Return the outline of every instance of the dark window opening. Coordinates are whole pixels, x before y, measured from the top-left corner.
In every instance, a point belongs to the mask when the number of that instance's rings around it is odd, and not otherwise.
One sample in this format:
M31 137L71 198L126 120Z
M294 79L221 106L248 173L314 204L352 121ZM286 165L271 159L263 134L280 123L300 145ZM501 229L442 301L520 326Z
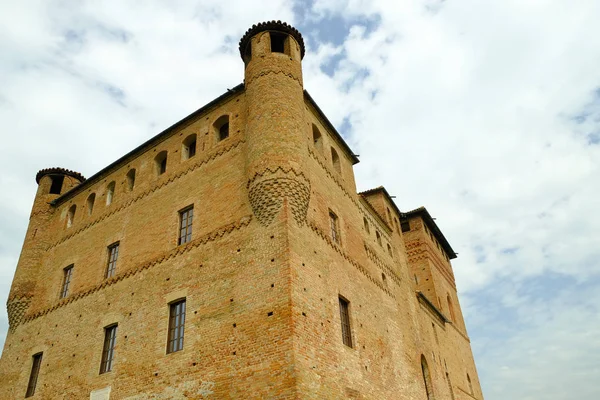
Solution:
M401 231L403 232L407 232L411 230L409 221L407 220L403 221L401 221Z
M155 158L155 168L157 175L161 175L165 173L167 169L167 161L168 155L167 151L160 151Z
M224 123L219 129L219 140L223 140L229 137L229 123Z
M119 242L113 244L108 247L108 262L107 267L106 274L105 278L109 278L115 275L118 256L119 250Z
M195 156L196 152L196 142L195 140L191 142L190 143L188 147L188 158Z
M29 379L26 393L25 398L29 397L34 396L37 383L39 373L41 365L42 357L43 353L40 353L33 355L32 362L32 367Z
M193 206L192 206L180 211L180 228L178 240L178 245L184 244L190 242L192 237L193 212Z
M186 300L184 299L171 304L170 305L169 327L167 353L177 352L183 349L184 339L184 332L186 308Z
M227 115L223 115L216 120L213 125L214 129L216 133L217 141L221 141L229 137L230 132L229 131L229 116Z
M335 243L340 244L340 237L338 219L337 215L331 211L329 213L330 221L331 235L332 239Z
M195 134L191 134L183 141L182 146L182 160L186 160L195 156L196 155L197 141L197 135Z
M349 347L353 347L351 330L350 327L349 306L349 302L343 298L339 296L340 317L341 321L341 326L343 343Z
M285 41L287 37L287 35L274 32L270 32L271 44L271 52L284 53L285 53Z
M426 393L427 397L428 400L432 400L434 399L433 394L433 388L430 374L426 359L422 354L421 361L421 366L424 383Z
M131 191L133 190L135 185L136 171L135 169L131 169L127 174L127 180L128 190Z
M245 48L244 57L246 63L250 62L250 61L252 57L252 46L250 41Z
M52 180L49 194L60 194L61 192L64 180L64 176L60 175L62 176L52 176L51 179Z
M69 293L70 283L72 278L73 266L74 265L71 265L63 269L63 283L61 288L60 297L61 299L67 297Z
M117 325L113 325L105 328L105 334L103 350L101 363L100 374L112 371L116 341Z

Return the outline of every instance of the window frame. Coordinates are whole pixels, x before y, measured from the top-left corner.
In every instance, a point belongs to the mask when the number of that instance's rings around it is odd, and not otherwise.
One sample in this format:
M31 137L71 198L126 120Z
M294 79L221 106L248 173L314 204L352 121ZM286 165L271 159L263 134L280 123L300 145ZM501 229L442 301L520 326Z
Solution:
M101 361L100 370L99 374L104 374L113 371L116 342L118 325L117 323L106 326L104 329L104 337L102 354Z
M169 320L167 342L167 347L166 351L168 355L175 352L182 351L184 347L185 327L185 323L187 304L186 297L169 303Z
M28 398L34 396L36 391L37 383L39 377L39 373L41 369L41 364L43 356L43 352L38 352L32 356L32 366L28 382L25 398Z
M64 268L63 269L63 275L60 293L59 298L62 299L68 297L73 274L74 264L71 264Z
M178 230L178 234L177 245L179 246L191 242L192 238L193 226L194 205L192 204L182 209L178 212L179 218ZM191 210L191 216L189 213ZM184 222L186 223L184 228Z
M330 231L331 237L334 243L341 245L341 234L340 229L339 218L336 213L331 210L329 210Z
M120 247L120 242L118 241L108 246L107 245L108 255L107 266L105 272L105 279L113 277L116 273L116 268Z
M354 348L354 342L352 334L350 312L350 303L347 299L340 295L338 297L339 301L340 319L341 327L342 341L344 345L350 348Z

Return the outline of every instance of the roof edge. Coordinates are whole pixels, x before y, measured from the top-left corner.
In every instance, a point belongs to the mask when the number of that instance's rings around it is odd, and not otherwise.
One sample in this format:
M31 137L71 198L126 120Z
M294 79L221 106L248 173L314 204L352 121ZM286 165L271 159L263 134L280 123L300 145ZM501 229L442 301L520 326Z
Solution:
M443 234L433 218L429 213L426 208L422 206L416 209L403 213L402 212L402 217L406 219L413 216L420 216L429 225L430 229L440 242L440 243L448 255L449 259L453 259L457 258L457 254L452 248L448 241Z
M59 167L53 167L47 168L41 170L37 173L35 178L37 185L43 177L47 175L65 175L70 176L82 182L86 181L86 179L81 173L71 170Z

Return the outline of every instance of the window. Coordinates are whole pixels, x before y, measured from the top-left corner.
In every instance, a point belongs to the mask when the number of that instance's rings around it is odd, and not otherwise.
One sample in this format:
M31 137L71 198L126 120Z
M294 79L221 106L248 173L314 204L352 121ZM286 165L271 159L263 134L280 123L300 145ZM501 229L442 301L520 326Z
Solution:
M178 241L178 245L187 243L191 241L192 234L193 212L193 206L190 206L179 212L180 216L180 227Z
M427 397L427 400L434 400L432 382L431 383L431 378L427 362L424 356L422 354L421 359L421 366L424 383Z
M86 204L87 206L87 211L88 215L90 215L92 214L95 201L95 197L96 197L95 193L92 193L88 196Z
M370 230L368 221L367 220L365 216L363 219L364 228L367 233L370 234Z
M474 394L473 387L469 374L467 372L467 379L469 387L470 393L471 394L473 395Z
M453 307L451 299L449 294L447 294L447 300L448 308L452 322L456 322L456 318L455 316Z
M401 221L401 231L403 232L407 232L411 230L410 226L410 222L407 220L403 220L405 221Z
M167 151L160 151L155 158L155 170L157 175L161 175L165 173L167 169L167 155L168 155Z
M73 269L74 265L73 264L63 269L63 281L61 289L60 296L61 299L67 297L69 293L70 281L71 283Z
M223 115L217 119L213 125L217 136L217 141L221 141L229 137L229 116L227 115Z
M183 160L186 160L195 156L196 152L197 142L197 135L195 134L191 134L183 141L182 146L182 156Z
M376 240L379 245L382 246L381 234L377 231L376 232Z
M130 169L126 176L127 180L127 184L129 192L130 191L132 191L135 185L136 171L135 169Z
M186 300L184 299L170 304L169 323L167 353L177 352L183 349L184 339L184 332L186 308Z
M271 52L284 53L285 53L285 44L287 37L287 35L275 32L270 32L271 46Z
M106 271L105 278L109 278L115 275L118 256L119 250L119 242L116 242L108 247L108 262Z
M103 349L101 362L100 373L101 374L112 371L116 341L116 337L117 329L118 325L116 324L104 328L105 333Z
M59 175L61 176L51 176L51 184L49 193L52 194L60 194L61 192L64 180L64 175Z
M313 142L315 147L318 151L323 152L323 141L322 136L316 125L313 124L312 129L313 127Z
M31 370L25 397L30 397L34 395L36 387L42 359L43 353L38 353L32 356L32 368Z
M107 187L106 202L106 204L107 206L111 204L113 200L115 188L115 183L114 181L110 183L109 183Z
M388 207L386 211L387 211L388 222L389 221L391 225L392 221L392 218L391 213L389 208Z
M389 243L387 243L387 249L390 256L394 256L393 255L392 249Z
M332 163L335 170L339 173L341 173L341 166L339 157L337 152L332 146L331 151L331 153Z
M397 232L400 233L400 232L397 219L394 216L394 225Z
M334 212L330 211L329 212L330 221L331 235L332 239L335 243L340 244L340 238L339 229L338 218Z
M349 308L349 302L345 299L339 296L340 318L341 322L342 338L344 344L349 347L353 347L352 337L350 325Z
M74 221L75 214L76 210L76 205L72 205L69 209L68 211L67 220L67 228L71 227Z

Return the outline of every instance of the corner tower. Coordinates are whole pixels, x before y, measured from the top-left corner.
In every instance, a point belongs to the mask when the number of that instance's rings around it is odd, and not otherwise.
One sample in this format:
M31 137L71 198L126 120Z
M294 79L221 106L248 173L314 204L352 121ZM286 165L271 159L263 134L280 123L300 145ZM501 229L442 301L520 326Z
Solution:
M310 195L310 182L304 174L304 163L308 155L304 131L306 127L302 71L301 63L305 50L303 38L296 29L281 21L271 21L252 26L241 39L239 47L241 56L245 64L245 86L248 108L248 115L246 131L247 143L246 164L248 193L253 212L262 225L269 225L282 207L283 203L287 201L295 220L301 224L305 222Z
M32 208L28 229L13 280L7 303L7 309L10 331L19 325L33 298L36 284L36 275L50 239L48 225L55 210L51 202L85 180L80 173L61 168L47 168L38 172L36 176L38 187Z

